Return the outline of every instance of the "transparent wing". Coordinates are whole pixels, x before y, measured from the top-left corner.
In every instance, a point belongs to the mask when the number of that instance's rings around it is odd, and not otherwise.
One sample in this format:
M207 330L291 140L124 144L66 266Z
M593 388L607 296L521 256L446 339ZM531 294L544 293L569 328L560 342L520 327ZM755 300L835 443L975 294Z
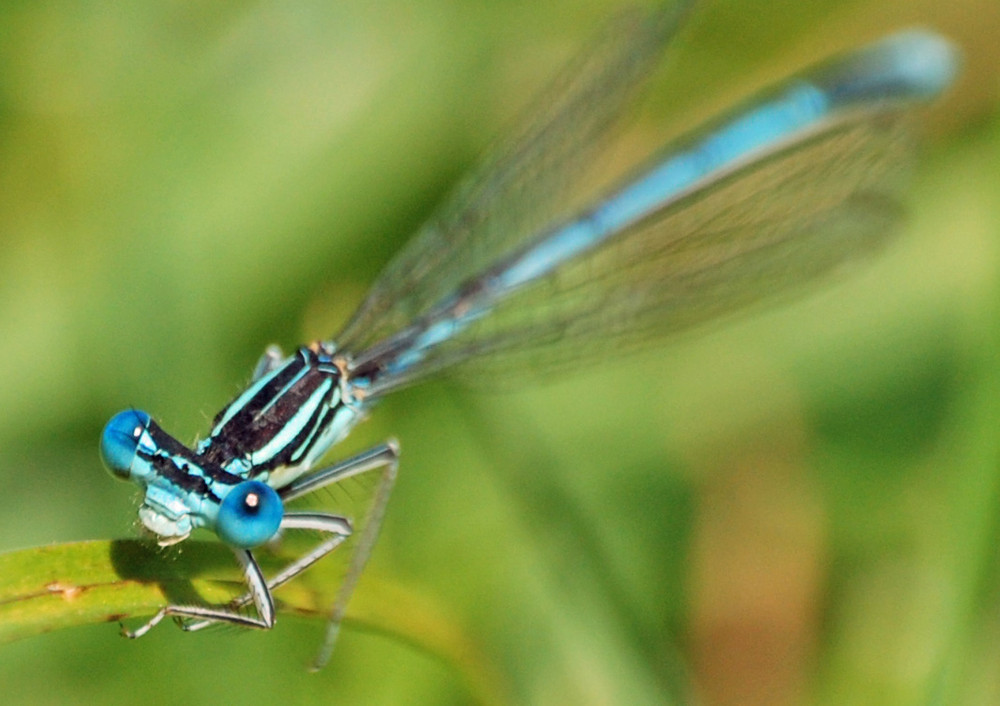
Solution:
M636 347L763 301L784 295L851 261L868 256L890 236L900 216L900 195L912 152L899 112L854 115L747 165L668 205L602 244L498 302L489 313L430 350L422 360L397 380L387 380L378 390L379 394L444 370L491 386L497 366L549 371L583 360L591 360L603 350Z
M536 224L513 240L472 227L454 245L423 233L415 249L404 251L403 266L442 264L440 272L389 270L372 301L387 293L401 297L401 304L385 299L383 313L392 319L388 328L373 321L374 336L347 337L347 368L362 395L378 395L469 361L466 371L512 361L550 368L603 345L634 346L786 292L869 252L887 238L899 213L898 198L909 150L900 126L909 109L939 94L952 81L958 62L953 45L934 33L915 30L894 35L814 67L767 90L698 131L684 136L625 180L539 229ZM476 192L478 206L464 211L490 224L496 203ZM502 212L520 205L505 201L516 192L502 189ZM431 245L445 252L424 252ZM567 154L559 164L574 163ZM524 194L534 204L538 194Z
M455 190L434 219L428 222L383 271L355 315L335 339L339 348L357 352L400 331L460 284L471 273L483 269L531 237L578 210L594 192L583 186L598 154L639 87L659 61L668 39L672 36L690 2L679 0L653 13L634 11L606 27L586 53L565 69L528 114L530 119L490 151L491 155Z
M430 352L417 370L410 371L406 382L446 369L475 382L492 384L498 366L546 372L597 357L601 352L634 348L759 303L790 295L829 272L870 255L892 235L901 215L900 195L912 152L898 116L844 124L791 146L665 208L599 247L498 303L491 312Z

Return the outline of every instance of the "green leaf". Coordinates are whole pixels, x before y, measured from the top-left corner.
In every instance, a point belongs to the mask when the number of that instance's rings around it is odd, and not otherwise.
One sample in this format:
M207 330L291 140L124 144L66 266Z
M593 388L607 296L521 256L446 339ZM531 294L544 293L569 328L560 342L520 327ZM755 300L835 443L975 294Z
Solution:
M0 554L0 644L74 626L148 617L167 603L225 603L245 589L240 572L228 548L220 543L190 541L164 549L152 542L136 540L102 540L52 545ZM459 671L478 703L505 703L504 688L495 669L487 663L478 647L431 602L400 586L365 576L361 588L350 604L345 623L353 627L390 636L425 651ZM279 613L326 620L335 586L329 586L329 572L310 571L278 590L275 597ZM280 564L280 557L265 556L260 559L265 571Z

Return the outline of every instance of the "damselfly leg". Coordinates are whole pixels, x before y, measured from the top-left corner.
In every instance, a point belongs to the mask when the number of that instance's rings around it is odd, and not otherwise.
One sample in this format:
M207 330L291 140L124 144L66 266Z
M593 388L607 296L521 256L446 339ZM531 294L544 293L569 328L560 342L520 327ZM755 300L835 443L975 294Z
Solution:
M278 345L272 344L267 347L255 367L251 378L251 382L255 382L276 369L281 365L286 356Z
M287 565L270 579L266 579L251 551L247 549L234 549L234 554L243 569L249 591L224 606L169 605L161 609L146 623L134 630L123 629L122 634L131 638L141 637L166 617L171 616L185 631L196 631L217 623L226 623L249 628L270 629L275 623L273 591L296 577L338 547L354 534L354 527L348 518L327 513L309 512L289 512L281 519L281 530L309 530L329 535L325 540ZM379 445L348 459L306 475L280 490L279 495L283 502L291 501L325 487L371 471L381 470L373 498L358 537L353 556L331 612L327 638L321 656L328 655L347 604L374 546L396 475L399 451L395 441ZM249 614L239 609L253 605L255 614Z

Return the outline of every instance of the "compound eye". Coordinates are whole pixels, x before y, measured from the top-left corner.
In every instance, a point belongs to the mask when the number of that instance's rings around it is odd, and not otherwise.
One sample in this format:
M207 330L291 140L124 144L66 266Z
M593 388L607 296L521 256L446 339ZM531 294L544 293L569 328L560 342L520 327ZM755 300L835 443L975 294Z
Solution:
M223 500L219 510L216 525L216 534L225 542L236 548L251 549L264 543L273 537L279 528L283 515L283 504L274 489L260 481L244 481L235 487Z
M102 433L100 451L103 462L112 474L120 479L129 480L132 466L141 437L150 423L150 416L144 412L130 409L116 414L106 425Z

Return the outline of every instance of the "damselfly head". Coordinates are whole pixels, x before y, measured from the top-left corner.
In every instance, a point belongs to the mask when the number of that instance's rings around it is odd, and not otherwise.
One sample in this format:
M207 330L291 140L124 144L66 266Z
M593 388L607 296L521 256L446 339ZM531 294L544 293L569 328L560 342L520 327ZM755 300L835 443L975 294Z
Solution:
M101 456L105 465L116 478L134 482L144 489L145 496L137 514L144 528L155 535L161 545L173 544L186 538L199 523L191 517L191 508L185 496L176 492L171 483L188 475L187 465L190 452L164 432L145 412L129 409L115 415L104 428L101 440ZM173 474L166 479L163 472L164 468L173 468Z
M139 410L129 409L115 415L107 424L102 433L100 451L103 463L114 476L122 480L131 480L134 463L138 457L139 447L145 442L148 446L153 443L148 434L151 419L149 415Z

